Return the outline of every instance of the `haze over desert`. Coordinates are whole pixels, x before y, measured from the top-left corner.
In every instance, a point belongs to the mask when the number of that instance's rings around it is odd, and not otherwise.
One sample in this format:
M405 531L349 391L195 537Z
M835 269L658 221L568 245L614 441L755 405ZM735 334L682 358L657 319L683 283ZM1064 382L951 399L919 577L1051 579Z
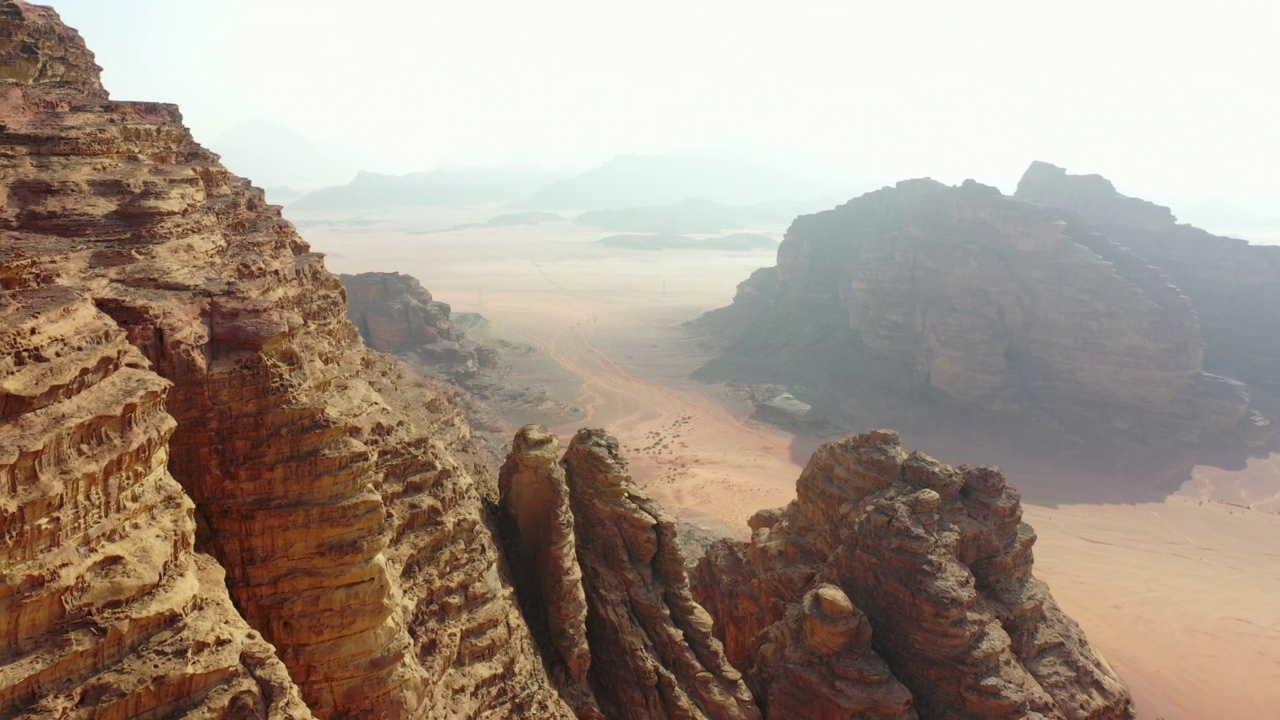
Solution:
M536 346L577 379L548 378L554 390L583 408L581 416L555 429L566 440L580 426L602 426L616 434L627 453L636 482L677 516L741 538L747 535L746 519L759 508L782 506L795 497L794 480L821 438L794 433L752 418L753 407L740 393L687 379L708 356L680 325L731 300L737 283L754 269L773 263L773 252L625 251L602 249L596 242L604 233L565 222L530 227L446 229L492 217L496 210L362 214L363 227L323 224L337 216L289 211L334 272L398 271L413 275L456 312L478 312L492 322L491 334ZM1059 468L993 439L987 446L904 434L904 444L946 461L999 464L1022 491L1026 518L1037 531L1036 567L1064 607L1132 687L1141 719L1265 717L1280 710L1280 542L1280 456L1250 459L1247 470L1227 470L1201 465L1184 484L1133 490L1133 479ZM785 227L756 228L779 239ZM1073 501L1041 505L1066 494Z
M858 4L652 0L646 3L227 0L214 4L140 0L0 0L0 720L354 720L1204 720L1280 717L1280 201L1271 172L1280 155L1267 98L1280 57L1274 9L1241 1L1153 9L1139 2Z

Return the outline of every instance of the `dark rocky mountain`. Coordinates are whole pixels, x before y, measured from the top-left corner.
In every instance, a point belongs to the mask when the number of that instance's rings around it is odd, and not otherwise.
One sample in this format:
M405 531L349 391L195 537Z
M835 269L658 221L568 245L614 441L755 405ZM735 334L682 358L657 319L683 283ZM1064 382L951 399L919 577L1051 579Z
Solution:
M1205 370L1234 378L1274 393L1280 393L1280 246L1253 245L1241 239L1213 235L1193 226L1178 223L1171 209L1118 193L1111 182L1097 175L1070 175L1063 169L1038 161L1030 166L1018 185L1015 197L1057 209L1072 223L1092 229L1124 247L1163 273L1189 298L1199 320L1205 345Z
M705 377L747 377L810 388L804 400L828 415L888 424L917 410L955 410L960 422L1004 417L1016 425L1039 425L1095 447L1175 446L1188 443L1266 442L1270 427L1251 407L1243 383L1206 372L1204 326L1220 359L1207 369L1252 369L1242 375L1252 382L1274 382L1262 350L1280 334L1264 332L1280 321L1259 312L1278 291L1268 249L1257 249L1255 267L1244 270L1251 251L1243 244L1172 224L1165 210L1129 199L1086 225L1069 211L1005 196L972 180L954 188L929 180L911 180L861 196L832 210L796 218L779 247L776 267L761 269L740 285L733 305L706 315L693 325L724 343L723 355L700 372ZM1222 344L1233 329L1244 335L1251 318L1262 333L1228 356ZM1111 187L1099 178L1081 198L1111 202ZM1035 166L1019 195L1031 193L1040 170ZM1193 250L1209 240L1223 246L1221 251ZM1199 316L1196 298L1204 294L1210 307ZM1200 272L1223 285L1190 274L1198 259ZM1165 232L1178 249L1151 250L1166 245ZM1228 282L1238 268L1240 281Z

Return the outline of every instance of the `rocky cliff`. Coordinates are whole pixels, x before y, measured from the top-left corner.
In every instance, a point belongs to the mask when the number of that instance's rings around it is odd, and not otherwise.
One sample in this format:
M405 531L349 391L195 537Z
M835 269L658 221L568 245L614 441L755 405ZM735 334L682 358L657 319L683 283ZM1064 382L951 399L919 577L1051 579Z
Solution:
M451 309L449 305L436 301L416 278L396 272L388 273L371 272L354 275L343 274L338 277L347 291L348 315L370 347L395 354L401 353L444 340L459 339L450 320Z
M24 319L4 333L6 472L3 500L4 635L0 636L0 716L53 713L68 703L86 717L104 703L120 709L94 716L160 716L195 711L299 717L298 694L319 717L570 714L548 685L529 634L503 576L475 487L486 471L467 455L469 427L441 387L411 380L393 362L367 350L347 317L342 287L257 188L229 173L190 137L173 105L108 101L89 51L50 11L18 2L0 4L0 271L7 317Z
M790 510L757 514L753 545L723 543L700 565L698 587L720 624L698 602L669 517L635 487L614 439L599 430L580 431L559 461L556 438L533 427L520 434L497 482L474 454L470 427L447 387L362 344L339 282L256 187L228 172L191 138L174 106L110 101L83 41L46 8L0 0L0 350L0 718L734 718L781 717L994 717L1111 718L1124 707L1126 696L1029 572L1030 531L1017 521L1017 499L991 469L950 469L904 453L884 434L846 441L815 455ZM755 562L757 539L775 560Z
M1189 297L1203 329L1206 369L1275 392L1280 391L1280 247L1251 245L1247 241L1213 235L1198 228L1178 223L1170 209L1118 193L1112 183L1099 175L1070 175L1063 169L1040 161L1031 164L1019 183L1015 196L1059 210L1074 222L1093 228L1161 270Z
M557 438L539 426L527 426L518 433L500 476L501 507L508 524L514 565L523 568L522 592L536 624L545 628L560 683L583 716L636 719L690 718L709 720L748 720L760 717L751 695L712 634L710 615L692 600L683 554L676 541L675 521L633 484L615 439L602 430L581 430L573 439L559 464Z
M701 326L731 341L720 371L753 371L768 380L810 386L812 403L829 413L856 414L871 396L902 404L938 399L980 413L1047 420L1076 432L1138 445L1175 439L1182 442L1264 437L1266 424L1251 410L1242 384L1204 373L1204 345L1193 304L1169 278L1128 249L1092 228L1066 221L1056 211L1010 197L972 181L952 188L930 180L911 180L860 197L832 210L796 219L779 249L776 267L759 271L741 285L733 305L702 318Z
M895 432L877 431L823 445L814 455L797 482L797 499L784 509L759 513L750 521L753 532L750 542L719 541L698 564L693 580L694 597L717 618L716 630L732 663L744 668L769 717L944 718L948 719L1049 718L1079 720L1129 717L1131 701L1123 682L1089 646L1078 626L1062 613L1043 584L1031 574L1034 531L1022 521L1018 494L994 467L946 466L927 456L903 451Z

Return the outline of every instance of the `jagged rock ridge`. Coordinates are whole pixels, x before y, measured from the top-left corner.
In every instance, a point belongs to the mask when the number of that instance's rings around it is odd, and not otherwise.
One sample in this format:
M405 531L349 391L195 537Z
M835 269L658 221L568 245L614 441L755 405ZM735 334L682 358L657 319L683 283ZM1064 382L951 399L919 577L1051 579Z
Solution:
M930 180L913 180L864 195L832 210L796 218L779 249L777 267L759 270L740 286L732 306L706 315L696 324L728 340L729 347L710 373L760 375L764 379L817 388L806 398L830 415L852 414L871 397L905 406L933 396L980 414L1047 421L1104 442L1150 443L1259 440L1267 436L1267 424L1251 409L1242 384L1205 373L1200 326L1190 300L1167 277L1125 247L1089 227L1066 222L1055 211L1012 198L972 181L952 188Z
M1033 530L1022 521L1018 494L994 467L946 466L923 454L904 452L895 432L876 431L826 444L816 452L797 482L797 499L783 510L763 511L751 519L751 542L723 541L711 547L693 574L694 597L717 618L716 629L731 662L745 669L770 717L789 717L807 702L825 709L816 717L931 718L989 720L998 718L1115 719L1130 717L1131 701L1124 683L1089 646L1078 626L1061 612L1043 583L1031 576Z
M646 719L685 718L749 720L760 716L739 672L728 663L719 642L711 635L711 617L692 600L683 555L676 541L675 521L633 484L615 439L603 430L586 428L576 434L558 464L558 440L543 428L532 424L521 429L500 475L500 504L510 530L514 566L525 567L524 589L537 624L545 625L555 656L553 673L583 717Z
M366 349L347 318L341 285L259 190L228 172L190 137L173 105L109 101L84 43L47 9L9 1L0 5L0 214L3 302L37 334L47 325L58 329L46 342L6 333L5 433L14 433L3 504L5 598L5 634L0 639L0 716L45 714L68 703L80 713L108 717L191 714L293 717L306 715L298 696L320 717L451 717L461 713L567 717L571 712L548 685L532 640L502 574L476 488L487 472L467 454L469 427L443 387L408 377L396 363ZM157 678L152 688L130 689L141 678Z
M961 501L971 520L998 517L988 534L961 522L930 544L906 515L888 524L866 519L867 538L840 572L808 578L809 560L769 576L791 578L763 595L750 577L736 591L767 612L735 626L721 596L706 595L722 617L722 647L706 611L695 602L670 519L632 484L615 441L599 430L578 433L560 464L545 433L528 432L502 479L507 516L519 535L506 551L523 560L521 599L543 617L548 636L535 638L515 597L482 497L496 495L487 471L471 453L470 428L448 389L365 347L348 318L342 286L257 188L229 173L191 138L173 105L109 101L84 43L48 10L9 0L0 3L0 302L8 322L0 341L0 717L392 718L607 717L754 718L761 713L731 659L742 656L775 717L815 695L832 711L901 718L955 696L977 707L1055 709L1068 717L1110 717L1107 679L1039 587L1020 573L1029 566L1028 542L1004 491L985 471L964 482L996 500ZM913 628L852 581L871 573L886 587L933 587L967 561L981 593L954 628L927 628L938 637L967 636L985 618L983 643L931 664L914 654ZM885 517L908 505L928 532L956 515L943 470L918 475L936 491L864 493ZM850 549L822 508L757 515L759 528L798 527L805 543ZM795 508L813 508L812 495L842 496L824 485L831 454L818 457ZM727 543L704 566L726 578L747 551ZM1054 663L1086 680L1075 692L1037 671ZM936 696L917 690L921 666L941 670ZM985 650L1022 663L995 675ZM966 679L976 670L1002 681L973 691ZM994 607L1010 642L1002 645L989 609ZM883 646L888 664L870 654Z

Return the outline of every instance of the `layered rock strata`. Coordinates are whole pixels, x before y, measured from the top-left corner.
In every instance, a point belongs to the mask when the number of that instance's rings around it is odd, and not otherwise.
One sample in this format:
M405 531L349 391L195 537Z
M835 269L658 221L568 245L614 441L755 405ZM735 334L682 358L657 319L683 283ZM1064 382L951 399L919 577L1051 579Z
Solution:
M990 720L995 718L1116 719L1130 717L1131 701L1124 683L1090 647L1079 627L1061 612L1045 585L1031 574L1034 531L1022 521L1018 494L994 467L946 466L925 455L904 452L894 432L876 431L823 445L815 454L797 482L797 499L784 509L755 516L751 542L721 541L700 561L693 576L694 597L717 618L716 630L731 661L746 669L771 717L782 717L806 697L820 698L832 717L913 718L908 699L922 718ZM814 679L841 673L846 693L838 694Z
M26 396L27 375L7 391L5 424L25 437L13 499L5 497L5 575L27 596L58 597L63 582L90 596L84 606L117 612L117 595L140 619L121 642L122 621L103 620L75 637L82 646L42 671L12 664L34 654L64 652L50 621L6 623L3 687L13 694L0 714L12 713L50 688L69 687L91 668L147 662L143 677L200 676L158 693L131 693L126 715L166 715L170 695L205 693L228 714L248 701L213 689L271 675L273 646L293 681L261 682L253 707L271 708L298 693L320 717L569 716L569 711L548 685L532 641L503 575L475 486L484 471L467 454L469 427L439 384L412 380L393 362L366 349L346 316L342 287L258 189L229 173L190 137L173 105L109 101L84 43L49 11L19 2L0 5L0 231L0 271L7 293L63 293L86 321L73 332L128 340L132 355L53 354L20 346L11 334L3 347L10 364L39 363L50 389ZM218 610L226 610L225 627L202 637L167 636L171 655L150 653L144 641L165 626L209 629ZM225 585L210 562L197 600L192 540L225 568ZM107 469L105 476L56 490L46 480L83 472L89 461ZM89 413L84 425L60 429L72 411ZM21 618L40 618L39 602L25 601ZM68 410L43 408L51 400L66 400ZM112 549L111 542L127 535L131 546ZM117 689L103 687L93 697L115 697ZM57 580L81 567L86 578ZM95 399L100 385L112 401Z
M449 305L435 300L416 278L396 272L388 273L370 272L352 275L344 274L338 276L347 292L347 313L367 344L374 349L397 354L413 350L443 340L459 339L450 320L451 309Z
M0 621L0 717L131 718L147 716L218 716L292 718L311 717L273 648L239 616L228 597L221 568L206 555L196 552L193 505L166 468L175 421L164 409L171 384L150 371L146 359L126 341L125 333L87 297L68 287L29 287L29 275L0 263L0 303L7 325L0 333Z
M751 695L712 634L710 616L691 597L684 559L677 543L674 521L633 484L615 439L602 430L585 428L574 437L559 464L554 461L559 447L554 435L535 425L522 428L500 476L501 506L514 528L517 561L528 567L527 589L549 630L549 639L574 688L568 694L595 701L578 700L584 717L601 712L609 718L654 719L667 718L744 719L760 717Z
M1111 182L1098 175L1070 175L1065 169L1041 162L1033 162L1021 179L1014 196L1060 210L1070 220L1098 231L1161 270L1189 297L1203 329L1207 370L1276 392L1280 390L1280 247L1252 245L1244 240L1213 235L1191 225L1179 224L1170 209L1119 193Z
M758 272L741 285L732 306L704 317L700 324L732 341L725 356L772 380L824 389L811 398L827 412L849 412L869 396L889 394L902 403L929 396L942 397L965 409L1008 417L1041 417L1076 430L1144 443L1257 439L1263 422L1250 407L1242 385L1203 373L1204 346L1191 301L1163 274L1122 245L1088 227L1066 222L1054 211L1009 197L972 181L952 188L930 180L912 180L865 195L829 211L796 219L779 249L777 267Z
M834 445L814 457L791 509L756 514L753 544L720 543L699 569L705 596L722 618L719 632L693 596L671 519L634 487L615 440L597 429L579 432L559 463L554 438L538 428L523 432L501 477L501 501L521 596L517 598L485 504L499 492L472 450L471 430L449 388L365 347L348 317L342 286L264 196L193 141L174 106L110 101L84 43L48 9L0 0L0 305L7 321L0 339L0 717L67 718L756 718L761 712L730 658L740 657L774 717L814 711L833 716L912 717L911 701L927 717L1001 717L1019 707L1030 717L1104 718L1124 701L1109 675L1029 573L1031 536L1018 521L1016 496L988 469L949 469L903 453L886 434ZM929 600L905 609L876 593Z

